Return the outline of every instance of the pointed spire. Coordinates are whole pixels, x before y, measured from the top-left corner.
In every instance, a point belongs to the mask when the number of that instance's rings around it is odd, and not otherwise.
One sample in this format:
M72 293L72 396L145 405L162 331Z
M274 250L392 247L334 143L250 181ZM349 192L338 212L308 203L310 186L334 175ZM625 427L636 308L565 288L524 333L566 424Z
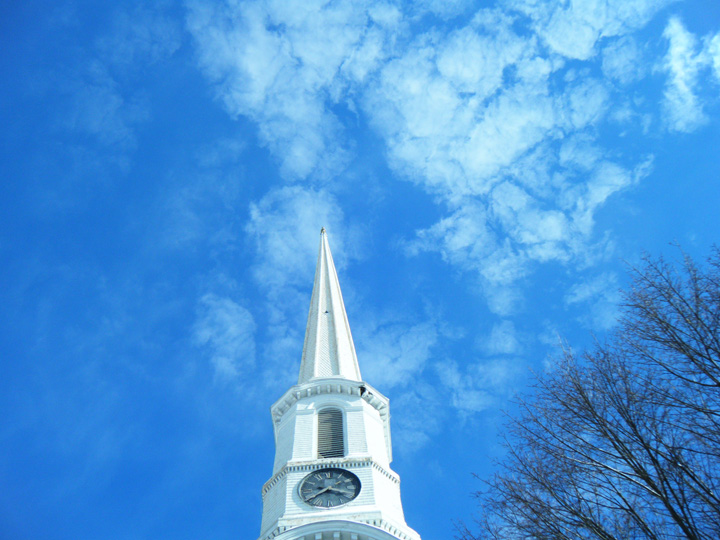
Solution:
M359 381L361 378L355 350L335 268L324 227L321 231L320 246L308 319L298 385L315 378L336 377Z

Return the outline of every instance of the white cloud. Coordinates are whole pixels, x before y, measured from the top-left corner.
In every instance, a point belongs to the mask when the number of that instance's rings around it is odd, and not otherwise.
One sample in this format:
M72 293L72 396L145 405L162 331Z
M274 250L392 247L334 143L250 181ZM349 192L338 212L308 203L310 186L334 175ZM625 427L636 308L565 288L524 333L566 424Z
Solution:
M571 136L562 141L558 154L559 164L564 167L578 170L585 174L593 169L602 157L602 151L595 143L591 136L585 133L579 133Z
M609 120L642 121L632 97L618 95L618 89L639 81L646 73L638 68L651 45L640 45L631 33L645 24L668 0L523 0L502 2L498 9L481 9L449 29L437 20L468 11L468 4L426 2L412 10L382 2L342 0L338 2L257 0L227 3L217 9L199 1L191 4L187 24L198 45L199 61L230 114L246 116L256 122L261 139L281 163L282 172L296 184L272 190L251 206L246 231L255 245L255 257L247 261L257 283L267 293L264 360L260 376L269 388L300 350L304 321L321 225L329 229L338 267L350 256L343 247L357 243L336 198L340 184L322 183L344 167L355 142L351 138L354 119L372 126L382 142L391 169L432 195L442 212L439 220L425 224L405 244L408 255L430 250L472 277L472 288L482 291L492 312L507 317L523 302L522 280L538 265L555 262L566 268L586 268L608 253L613 244L595 225L598 210L649 173L653 159L630 162L620 153L611 153L598 142ZM441 333L433 320L380 320L355 328L362 371L368 380L395 392L394 406L448 396L455 408L468 414L485 410L511 391L517 376L516 356L523 347L510 320L498 322L482 339L481 346L492 358L466 366L447 361L430 363ZM665 29L671 44L665 67L670 76L668 100L676 110L693 102L699 58L718 73L720 38L706 38L702 55L678 22ZM591 314L585 322L606 329L614 322L616 299L611 290L614 276L603 275L571 288L565 303L582 307ZM421 445L438 430L441 412L428 418L412 417L398 432L414 445ZM427 374L429 365L438 376L440 391L420 390L420 374ZM422 15L424 33L410 36Z
M709 61L713 68L716 79L720 82L720 33L718 33L706 40L705 49L707 53Z
M609 93L604 83L587 77L582 77L580 81L575 81L567 88L565 96L566 103L564 103L562 108L566 120L574 130L580 130L599 121L606 110L609 97Z
M494 324L489 335L483 338L482 346L490 355L507 354L514 354L519 352L521 347L517 337L517 333L514 324L508 320L504 320Z
M706 36L701 40L687 29L677 17L671 17L662 35L669 41L667 54L663 60L660 69L667 74L667 78L663 103L667 125L672 131L691 132L706 123L708 119L703 108L712 100L717 104L717 87L709 85L713 78L704 76L709 72L714 75L715 83L720 83L720 33ZM710 95L706 97L710 86L712 89Z
M393 448L405 452L415 451L424 446L443 429L442 421L446 413L446 405L436 385L431 385L420 382L407 390L393 395L391 404L393 416L392 425Z
M516 358L502 357L462 366L453 361L439 361L432 364L433 384L427 384L418 379L407 385L398 388L392 396L394 446L405 451L413 451L427 444L441 429L448 416L448 407L462 418L496 407L515 391L520 371Z
M580 60L588 60L596 54L596 44L600 38L623 35L646 24L654 14L673 0L577 0L557 2L548 2L544 0L515 0L507 4L523 13L532 20L533 28L552 51L568 58Z
M383 67L378 82L365 93L364 109L375 126L385 138L389 148L391 164L402 173L432 191L454 201L465 194L485 193L492 187L491 176L539 141L554 122L553 104L547 95L548 65L529 57L534 45L521 39L511 29L509 19L501 17L493 12L476 17L473 25L457 31L444 41L425 35L412 43L405 54ZM503 72L511 66L516 67L517 82L498 94L503 82Z
M465 11L472 8L474 3L473 0L417 0L412 7L413 14L417 17L424 16L426 11L442 18L450 18L455 17L461 14Z
M199 301L198 314L193 331L193 338L196 345L206 348L213 364L218 377L225 380L236 380L251 373L255 366L255 324L252 314L245 308L229 298L207 293Z
M343 227L343 213L334 197L327 190L289 186L268 192L259 202L250 205L250 218L244 230L254 239L257 256L253 273L258 283L271 291L273 295L288 287L307 286L312 280L319 240L320 229L325 226L332 240L332 250L337 264L341 265L346 255L344 248L351 240L351 234Z
M505 358L499 358L471 364L462 369L456 362L450 361L439 363L435 366L438 377L445 390L449 393L452 405L462 413L477 413L497 405L498 401L506 397L512 393L518 370L513 360Z
M583 267L605 250L602 243L595 245L589 241L593 233L595 212L614 194L634 184L649 173L652 162L650 158L630 170L618 164L602 159L602 152L582 137L568 140L559 153L563 166L561 174L552 179L543 176L544 183L537 189L538 178L524 177L526 187L507 179L497 184L487 197L467 199L451 214L430 227L417 232L417 238L406 246L410 254L422 251L438 251L445 260L476 276L492 311L507 316L517 308L521 295L517 282L531 271L532 264L553 261L564 263L574 262ZM535 155L533 164L544 157ZM579 183L579 178L588 179Z
M509 286L527 271L525 255L514 249L509 241L500 239L489 225L487 209L480 203L468 202L452 214L427 229L418 231L416 240L409 243L407 249L410 254L422 251L439 251L444 259L468 272L477 273L478 281L493 311L500 314L507 314L513 310L518 300L518 289Z
M373 328L361 327L358 336L358 355L364 379L371 381L380 388L390 389L397 386L404 386L414 382L416 378L420 377L431 355L431 351L438 339L438 330L433 322L412 323L396 322L388 324L379 324Z
M354 337L363 379L369 381L382 392L391 395L393 415L393 436L396 448L401 448L405 451L413 451L425 445L442 427L441 420L447 413L447 403L443 402L442 390L435 385L425 383L433 358L437 352L435 348L440 339L441 330L435 321L427 320L418 322L410 319L407 315L394 313L377 318L367 312L354 327ZM443 335L447 334L447 329L442 329Z
M633 67L641 56L632 32L646 24L668 0L577 0L562 2L522 0L504 2L496 9L478 9L473 17L445 32L442 23L408 39L419 13L438 12L429 2L413 10L381 2L287 2L259 0L213 8L199 2L191 4L188 26L198 42L200 62L231 114L244 114L257 122L261 138L281 161L286 175L299 181L342 169L352 143L344 117L332 111L344 107L368 121L384 142L389 163L393 170L435 196L445 212L441 219L418 230L416 238L406 242L407 252L436 251L448 262L475 276L475 287L483 291L493 312L506 315L516 309L523 297L517 283L537 265L553 261L583 267L605 253L611 243L595 230L595 214L611 197L646 176L650 162L626 163L622 155L611 155L597 143L599 127L609 119L639 120L625 100L618 108L615 83L628 84L643 75ZM297 229L317 230L317 214L338 223L343 219L328 191L272 191L253 208L247 231L259 238L254 272L258 282L276 291L288 291L287 284L300 283L298 270L309 258L296 256L316 243L310 239L299 251ZM445 5L443 13L464 11L466 4ZM611 80L599 78L600 66Z
M589 315L584 315L580 318L588 328L595 330L608 330L617 324L618 316L618 307L620 299L619 287L616 274L610 273L604 273L576 284L568 292L565 297L566 305L584 304Z
M539 206L539 201L518 186L506 181L497 186L492 192L490 202L493 211L493 215L507 233L527 254L532 259L540 261L555 260L566 260L568 256L566 242L571 233L569 221L561 211L552 209L544 209Z
M618 39L612 41L602 49L602 68L605 75L613 79L621 84L628 84L640 79L645 75L644 62L638 45L635 39L631 36L623 36Z
M496 11L479 11L470 25L455 31L438 44L437 59L437 69L442 76L460 92L470 92L480 99L486 99L501 87L503 80L503 72L506 67L518 61L532 45L514 33L511 28L512 19Z
M353 82L362 81L386 52L385 42L390 38L385 25L393 26L399 19L392 7L380 5L368 10L368 2L341 1L332 3L299 0L294 2L256 1L213 7L201 2L191 2L187 25L198 43L201 66L217 86L219 96L231 114L248 116L257 122L261 138L281 161L282 171L291 178L304 178L310 175L328 176L342 168L346 160L345 141L341 124L329 108L342 96L341 89Z
M589 76L590 68L567 70L563 61L544 56L533 36L518 35L513 18L492 10L480 10L471 23L445 37L431 32L410 43L405 53L383 67L375 84L365 92L364 110L387 142L391 166L445 202L450 212L437 223L419 231L416 240L408 243L409 253L425 250L440 252L444 259L478 276L478 282L494 311L505 315L514 309L520 297L516 282L530 271L531 264L552 261L585 263L596 250L592 245L595 212L614 194L638 180L646 168L644 162L631 168L606 159L604 150L595 144L591 130L604 120L611 107L612 93L606 81ZM550 10L546 20L564 16L565 24L576 23L598 13L599 20L593 23L591 45L602 36L619 35L642 23L657 6L640 2L624 14L628 20L608 15L600 4L581 14L578 6L564 12ZM542 5L531 4L536 22L543 20ZM586 141L571 148L564 142ZM577 57L592 56L589 51Z
M615 163L604 161L598 164L589 180L580 192L573 190L571 195L576 199L571 215L576 228L582 234L589 235L594 225L594 215L597 209L604 204L611 195L639 181L649 173L652 167L652 157L647 157L644 161L638 164L632 172Z
M686 30L678 18L674 17L669 20L663 35L669 42L669 49L663 63L663 68L668 74L668 80L664 96L664 106L669 127L674 130L688 132L693 130L706 121L706 117L696 92L697 79L700 67L700 59L697 52L697 40L695 36Z

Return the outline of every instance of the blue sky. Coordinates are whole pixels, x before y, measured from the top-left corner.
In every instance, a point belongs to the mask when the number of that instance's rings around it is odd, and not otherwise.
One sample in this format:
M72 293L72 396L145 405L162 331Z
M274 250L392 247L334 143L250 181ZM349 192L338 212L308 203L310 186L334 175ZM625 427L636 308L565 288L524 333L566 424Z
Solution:
M269 407L297 378L321 226L328 231L364 378L392 399L394 452L408 524L427 539L451 537L454 519L470 519L474 503L470 494L502 453L497 436L510 398L546 367L561 338L578 350L612 330L628 268L645 252L678 257L674 243L701 260L717 240L720 166L720 3L708 0L446 1L334 1L118 2L30 0L5 4L0 16L0 260L0 537L10 539L257 538L261 511L260 488L270 475L274 450Z

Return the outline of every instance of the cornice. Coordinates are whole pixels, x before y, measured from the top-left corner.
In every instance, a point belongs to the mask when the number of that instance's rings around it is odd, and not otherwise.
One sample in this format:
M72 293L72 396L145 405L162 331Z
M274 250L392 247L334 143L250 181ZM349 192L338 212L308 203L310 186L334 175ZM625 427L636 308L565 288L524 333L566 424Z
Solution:
M284 395L271 406L271 413L275 427L280 423L285 413L301 399L323 395L346 395L359 397L375 408L384 420L389 416L389 399L382 394L369 384L361 381L354 381L342 378L326 378L324 379L315 379L310 382L291 387Z
M388 538L404 540L420 540L419 535L413 530L408 527L400 527L386 520L379 519L355 520L350 521L342 520L334 520L303 525L292 527L280 526L268 534L261 537L257 540L269 540L274 538L278 540L382 540Z

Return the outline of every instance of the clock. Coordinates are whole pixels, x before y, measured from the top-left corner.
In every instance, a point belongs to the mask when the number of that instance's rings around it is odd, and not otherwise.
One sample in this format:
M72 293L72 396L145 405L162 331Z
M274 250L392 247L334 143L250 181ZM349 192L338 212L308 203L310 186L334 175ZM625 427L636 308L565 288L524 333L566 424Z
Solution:
M323 468L310 473L300 482L298 489L301 499L310 506L321 508L332 508L346 504L358 496L361 486L359 478L354 474L346 470L338 468Z

